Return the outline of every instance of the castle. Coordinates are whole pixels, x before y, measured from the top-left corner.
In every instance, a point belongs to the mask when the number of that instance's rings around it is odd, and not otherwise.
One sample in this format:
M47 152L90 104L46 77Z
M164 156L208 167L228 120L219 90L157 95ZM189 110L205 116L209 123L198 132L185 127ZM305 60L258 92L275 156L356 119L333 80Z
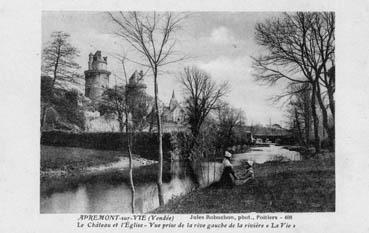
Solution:
M102 57L101 51L97 51L94 55L91 53L89 54L88 69L84 72L85 76L85 96L89 98L94 101L99 99L102 95L105 88L108 88L109 84L109 76L112 72L107 71L107 57Z
M111 73L107 69L107 57L102 57L101 52L97 50L95 54L89 53L88 70L85 71L85 97L89 98L93 103L100 100L105 89L109 87L109 77ZM120 130L117 116L113 114L106 114L102 115L97 111L85 111L86 124L85 125L85 131L90 132L116 132ZM177 100L173 91L169 106L165 106L164 104L160 104L162 115L163 128L164 132L173 131L178 129L184 121L185 112L183 108ZM145 91L146 85L141 82L144 75L142 71L135 71L131 76L128 83L125 87L128 92L131 88L139 88ZM153 114L153 102L151 105L152 110L150 114ZM144 131L149 131L150 126Z

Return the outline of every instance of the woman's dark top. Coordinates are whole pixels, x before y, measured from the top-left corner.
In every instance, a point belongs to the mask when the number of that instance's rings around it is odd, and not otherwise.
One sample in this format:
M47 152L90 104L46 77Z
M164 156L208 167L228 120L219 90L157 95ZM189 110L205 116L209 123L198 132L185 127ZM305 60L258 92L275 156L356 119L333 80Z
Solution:
M225 158L223 161L224 168L223 171L222 175L220 179L219 183L221 186L230 188L234 186L234 179L236 179L235 173L234 172L233 167L229 160Z

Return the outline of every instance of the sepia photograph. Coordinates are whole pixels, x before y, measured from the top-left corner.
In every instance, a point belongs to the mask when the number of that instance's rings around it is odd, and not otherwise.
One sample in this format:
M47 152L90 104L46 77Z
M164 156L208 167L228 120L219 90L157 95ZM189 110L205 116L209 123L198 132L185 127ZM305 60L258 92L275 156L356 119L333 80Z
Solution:
M336 212L335 104L335 13L330 11L271 12L188 11L41 11L41 75L39 120L40 124L40 214L69 213L134 213L183 214L249 213L285 213Z

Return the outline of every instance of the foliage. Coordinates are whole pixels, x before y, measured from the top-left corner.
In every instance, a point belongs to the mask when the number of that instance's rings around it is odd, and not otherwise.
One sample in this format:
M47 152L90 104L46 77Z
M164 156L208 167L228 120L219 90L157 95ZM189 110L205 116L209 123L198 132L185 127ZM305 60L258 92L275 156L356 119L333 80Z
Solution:
M83 129L85 124L84 109L84 107L79 105L78 103L80 96L79 92L78 91L73 89L74 90L69 91L65 91L63 96L53 98L52 103L55 109L61 117L61 121L62 120L69 123L77 125L79 128Z
M227 83L223 83L219 85L211 79L210 75L199 69L195 67L186 67L183 72L181 76L181 82L185 96L186 117L195 141L199 134L202 126L210 112L216 109L218 103L221 99L227 93L229 88Z
M258 81L272 85L281 80L287 81L287 92L291 86L296 85L308 84L311 89L311 110L314 128L314 143L317 153L320 148L319 123L318 112L315 105L319 106L322 117L323 126L327 132L332 143L334 143L334 126L329 124L329 116L327 110L322 88L327 90L329 108L334 119L335 114L334 107L334 103L335 79L334 75L335 59L335 16L333 12L299 12L294 14L285 13L282 18L276 18L257 24L255 28L256 32L255 37L257 43L267 49L267 52L257 58L253 58L253 64L255 71L255 76ZM285 96L289 96L288 92Z
M133 87L127 88L123 86L115 86L115 87L106 89L103 94L102 98L99 104L99 110L101 114L108 113L112 113L117 114L121 129L122 132L125 124L125 111L127 111L129 119L128 120L129 126L135 131L142 131L146 127L148 123L146 117L148 116L150 107L151 99L144 91L138 88Z
M41 113L41 119L45 120L46 114L47 109L54 109L57 113L59 117L59 123L72 124L77 125L81 129L83 129L85 124L85 118L83 112L85 108L84 106L79 104L81 97L79 92L75 89L67 90L59 88L52 88L52 78L45 76L41 76L41 106L42 104Z
M56 89L60 89L67 92L70 83L78 83L78 81L81 77L77 72L80 67L74 60L79 55L79 51L69 42L70 35L62 31L52 32L51 36L52 40L48 42L42 52L42 70L43 76L41 76L41 99L42 103L41 114L41 127L43 126L46 114L46 109L49 107L54 107L59 109L66 120L74 124L76 124L82 129L84 125L83 118L78 109L74 106L69 107L66 99L55 96Z
M208 118L203 124L203 126L195 139L191 132L182 132L171 135L174 140L172 144L175 149L175 154L179 155L181 159L199 160L219 158L222 158L224 151L230 147L234 147L233 153L240 153L244 152L247 147L251 142L244 126L241 125L233 127L230 134L226 138L223 134L225 130L219 126L219 122L214 119ZM195 141L197 143L192 143Z
M127 89L127 97L128 111L130 114L130 122L131 122L130 126L131 126L133 130L141 132L143 129L147 127L149 123L147 118L149 114L149 112L153 102L153 98L145 93L145 91L141 89L133 87L131 87Z
M244 113L239 109L234 108L227 103L223 101L218 107L217 111L218 131L217 129L218 141L218 146L221 146L224 151L228 147L235 145L243 132L244 128L242 127L244 123L245 119Z
M72 45L69 41L70 35L62 31L52 32L51 36L52 40L48 42L42 52L42 71L44 75L49 75L53 77L53 81L51 87L54 88L55 84L60 85L64 82L76 82L78 77L79 77L76 71L81 67L73 60L79 55L78 49Z
M41 144L46 145L62 147L77 147L101 150L122 150L126 151L128 142L127 137L130 136L126 133L117 132L95 133L77 133L58 131L48 131L42 132L41 139ZM132 145L132 153L140 155L141 157L153 160L157 160L157 154L158 150L157 145L157 135L154 133L138 132L133 135ZM171 152L175 149L171 143L171 135L166 132L163 136L163 144L164 160L171 160Z
M309 85L306 84L302 85L297 85L292 89L293 93L290 98L290 101L288 105L289 109L289 118L291 126L291 129L295 137L301 146L309 146L310 137L311 121L312 114L311 111L311 89Z

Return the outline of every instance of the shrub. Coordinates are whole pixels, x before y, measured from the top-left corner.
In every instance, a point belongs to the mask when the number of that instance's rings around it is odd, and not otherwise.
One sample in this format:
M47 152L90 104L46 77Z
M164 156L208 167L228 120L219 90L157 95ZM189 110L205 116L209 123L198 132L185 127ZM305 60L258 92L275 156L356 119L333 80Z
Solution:
M118 132L90 133L74 133L62 131L44 131L41 136L41 144L54 146L77 147L87 148L101 150L127 150L127 134ZM154 133L149 133L144 132L140 133L134 133L132 152L148 159L157 160L158 154L158 148L157 135ZM164 160L171 160L171 153L169 153L175 149L171 143L171 136L168 132L163 135L163 152Z

